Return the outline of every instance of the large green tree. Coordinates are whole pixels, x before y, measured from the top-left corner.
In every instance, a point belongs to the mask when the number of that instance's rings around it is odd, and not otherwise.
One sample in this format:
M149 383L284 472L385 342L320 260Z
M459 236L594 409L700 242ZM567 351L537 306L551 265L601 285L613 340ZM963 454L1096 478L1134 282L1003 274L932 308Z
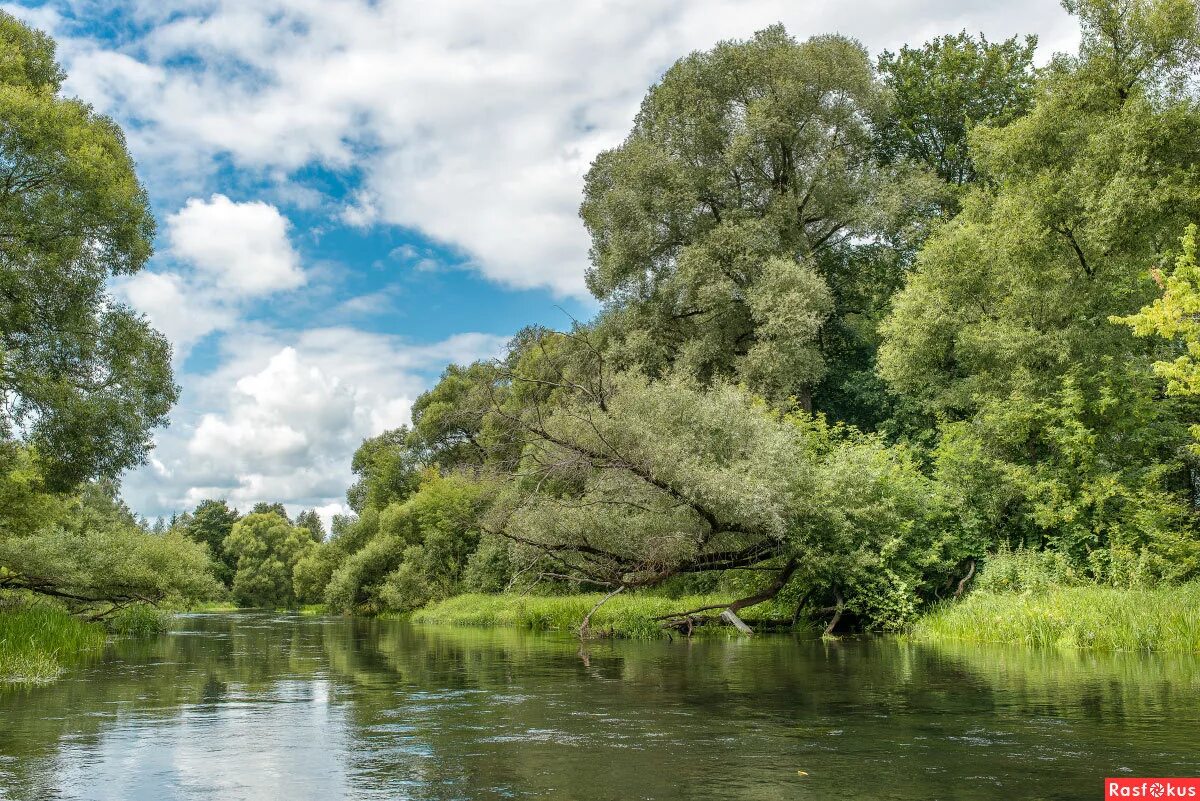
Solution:
M1079 57L1056 57L1040 79L1031 113L1003 126L978 127L970 136L971 156L983 179L963 196L963 213L939 229L926 245L886 327L879 365L891 386L946 421L941 455L947 478L971 494L980 525L1022 543L1054 545L1106 574L1110 557L1152 549L1176 565L1193 564L1194 537L1187 485L1194 473L1182 463L1186 433L1180 401L1163 397L1151 369L1154 348L1108 320L1133 313L1153 297L1156 289L1146 268L1164 258L1184 225L1200 216L1200 113L1190 89L1178 76L1197 69L1197 6L1185 0L1097 0L1067 5L1081 17L1084 35Z
M239 519L239 514L223 500L214 500L210 499L201 502L183 522L181 528L188 537L207 546L214 561L218 579L227 587L231 586L236 568L236 556L224 550L224 542Z
M224 543L224 550L237 557L237 567L232 586L232 593L239 605L265 607L291 607L297 602L293 583L296 564L316 546L309 530L292 526L287 519L274 512L259 512L250 514L236 523Z
M884 52L878 59L879 72L890 94L891 106L879 126L880 151L886 161L908 159L929 166L943 180L960 186L976 179L976 171L970 155L967 134L973 126L983 123L1000 126L1026 113L1032 104L1034 79L1033 58L1037 37L1027 36L1023 41L1015 37L995 44L984 37L974 38L965 32L936 38L918 48L903 46L898 53Z
M155 224L119 127L83 102L60 95L63 74L55 61L53 41L0 11L0 397L0 438L19 440L36 451L47 487L62 491L92 477L111 477L143 461L151 445L150 430L162 424L178 393L172 379L169 344L144 319L116 301L106 291L110 278L140 271L150 256Z
M587 177L581 214L593 240L587 286L610 309L601 324L618 362L661 375L670 366L703 379L738 376L764 395L782 401L793 395L806 405L829 369L821 338L838 307L823 260L877 227L881 178L874 159L872 123L883 102L867 53L856 41L827 35L798 44L776 25L743 42L726 42L678 61L648 94L625 143L598 156Z

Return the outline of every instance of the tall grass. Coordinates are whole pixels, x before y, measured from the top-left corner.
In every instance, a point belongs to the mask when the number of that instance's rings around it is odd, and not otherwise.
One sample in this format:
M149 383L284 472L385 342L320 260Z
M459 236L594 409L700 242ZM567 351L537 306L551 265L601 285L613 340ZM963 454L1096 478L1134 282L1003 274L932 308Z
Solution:
M106 625L111 632L120 636L135 637L150 637L164 632L169 629L174 616L171 612L146 604L136 604L121 609L106 619Z
M975 591L959 602L940 605L916 624L910 634L918 640L951 640L1102 649L1120 651L1200 652L1200 583L1144 589L1133 589L1093 586L1050 587L1035 591L1013 592Z
M7 600L0 603L0 683L40 683L53 680L68 666L102 650L106 639L106 633L102 625L78 621L61 608L37 602Z
M417 611L411 617L415 623L485 627L514 627L536 630L577 631L584 617L604 595L600 594L583 594L559 596L542 596L465 594L432 604ZM636 639L650 639L664 636L657 616L731 601L728 595L696 595L673 598L641 594L615 596L608 600L590 619L591 632ZM765 603L742 610L741 617L749 623L791 616L773 606Z

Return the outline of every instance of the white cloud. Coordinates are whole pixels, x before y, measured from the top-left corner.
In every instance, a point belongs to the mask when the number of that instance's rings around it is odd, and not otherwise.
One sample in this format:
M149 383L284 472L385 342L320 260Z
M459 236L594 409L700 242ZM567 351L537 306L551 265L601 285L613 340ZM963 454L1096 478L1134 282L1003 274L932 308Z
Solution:
M172 254L179 260L192 265L201 279L207 279L223 294L252 296L299 287L306 281L299 264L299 259L288 238L289 221L273 206L262 201L234 202L224 195L215 194L207 201L197 198L189 199L183 208L167 218L167 234Z
M340 212L344 222L362 226L378 221L410 227L462 250L469 265L501 284L582 295L587 238L576 216L583 174L597 151L621 142L646 87L677 57L782 20L797 38L833 31L857 37L875 51L966 28L996 38L1027 32L1042 34L1042 56L1074 46L1076 26L1054 2L1027 0L998 4L981 0L862 0L856 2L769 0L582 0L564 7L537 0L432 4L410 0L162 0L132 3L131 12L147 29L114 53L107 44L65 38L62 49L71 76L68 88L129 125L131 146L165 191L191 190L227 158L241 169L277 176L310 164L360 174L364 191Z
M145 271L115 280L113 288L117 295L148 317L152 325L167 336L173 345L177 357L185 356L193 344L211 332L229 327L236 319L235 312L220 300L188 284L187 280L173 272L154 272Z
M190 381L172 427L158 434L154 464L133 473L125 482L125 494L134 507L155 515L188 509L207 497L220 497L245 510L259 500L283 501L291 511L316 507L330 515L337 513L350 480L350 458L362 439L410 421L412 402L428 383L422 372L437 371L448 361L466 362L500 353L502 337L467 332L430 345L412 345L398 338L349 328L320 328L289 335L250 327L227 335L222 343L225 358L217 371Z
M363 190L355 193L353 202L344 206L340 214L342 221L354 228L367 229L379 220L379 211L371 194Z

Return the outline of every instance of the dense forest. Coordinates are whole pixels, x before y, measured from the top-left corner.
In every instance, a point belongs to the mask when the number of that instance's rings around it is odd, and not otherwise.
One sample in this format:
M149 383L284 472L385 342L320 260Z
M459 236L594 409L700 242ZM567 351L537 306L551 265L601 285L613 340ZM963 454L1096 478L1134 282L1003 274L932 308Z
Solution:
M0 15L0 392L0 588L55 597L86 616L105 617L134 604L229 598L241 606L317 605L353 613L405 612L464 592L722 594L733 613L770 600L804 619L864 630L903 630L934 602L967 594L993 564L1014 553L1056 581L1126 588L1181 585L1200 574L1200 334L1195 222L1200 221L1200 37L1195 0L1064 0L1081 27L1081 49L1035 66L1033 36L994 42L962 32L873 57L857 41L833 34L799 40L778 26L680 58L648 92L625 141L597 156L586 177L580 214L592 241L586 282L602 310L562 331L531 326L515 335L503 358L450 367L414 405L411 425L366 440L353 457L349 507L327 533L313 511L291 520L282 505L263 503L244 515L217 498L151 527L119 502L118 476L144 459L176 396L167 341L105 292L108 278L142 269L150 255L155 225L118 127L62 92L52 41Z

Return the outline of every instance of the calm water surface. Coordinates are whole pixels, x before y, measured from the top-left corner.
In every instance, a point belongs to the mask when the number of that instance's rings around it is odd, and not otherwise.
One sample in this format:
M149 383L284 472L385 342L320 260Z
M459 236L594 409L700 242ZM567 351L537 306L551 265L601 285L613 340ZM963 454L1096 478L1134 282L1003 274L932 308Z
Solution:
M782 636L737 640L579 643L566 636L418 627L392 622L243 613L182 617L175 632L155 640L114 642L104 658L49 687L0 691L0 799L256 799L840 799L1099 799L1104 775L1200 775L1200 659L934 647L884 640L804 641Z

